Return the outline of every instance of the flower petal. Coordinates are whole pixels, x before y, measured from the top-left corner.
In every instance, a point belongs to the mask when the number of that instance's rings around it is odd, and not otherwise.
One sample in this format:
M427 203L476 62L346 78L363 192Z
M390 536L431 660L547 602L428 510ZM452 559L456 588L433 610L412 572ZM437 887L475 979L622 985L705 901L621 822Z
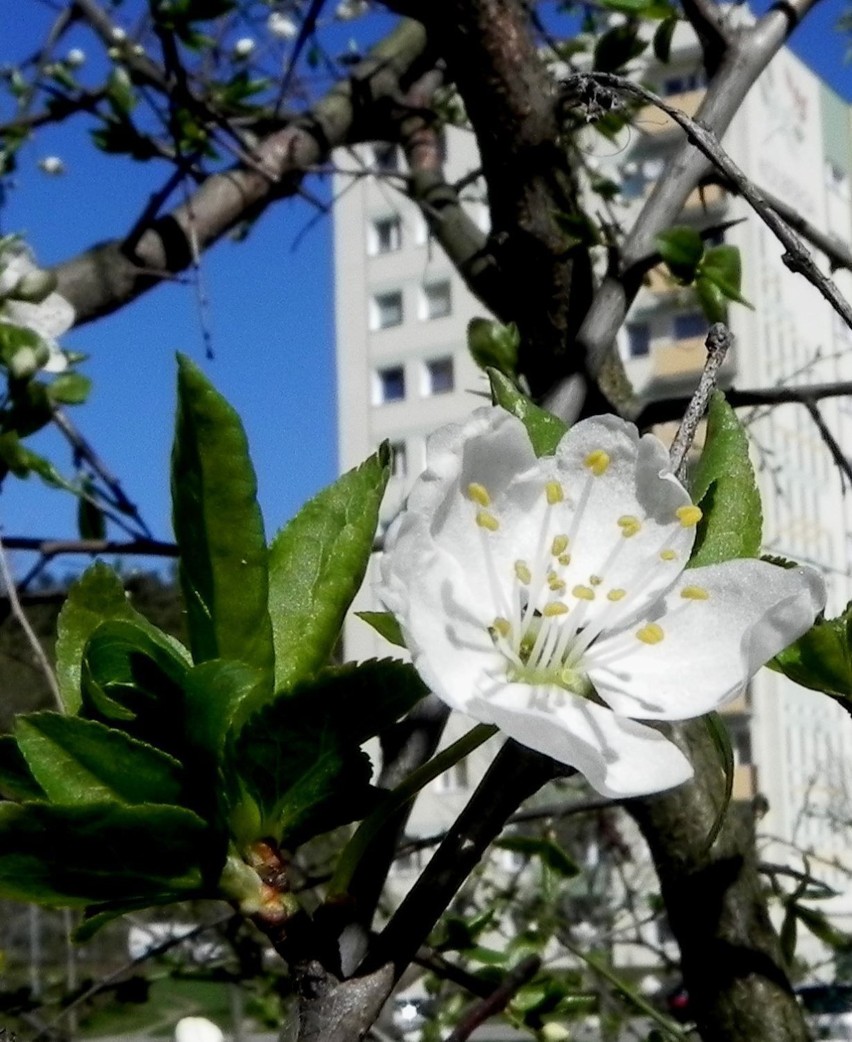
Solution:
M674 787L689 779L693 772L688 760L676 746L653 728L618 716L607 708L559 689L551 689L547 699L542 691L519 684L507 684L489 698L477 699L464 710L478 720L495 724L509 737L558 761L577 768L597 791L606 796L619 798L642 795Z
M759 560L743 559L685 571L678 583L651 614L663 636L655 643L646 643L631 630L612 635L596 644L587 654L588 675L601 697L618 713L641 719L677 720L690 718L713 710L737 695L762 665L808 630L824 605L826 593L823 578L812 568L784 569Z

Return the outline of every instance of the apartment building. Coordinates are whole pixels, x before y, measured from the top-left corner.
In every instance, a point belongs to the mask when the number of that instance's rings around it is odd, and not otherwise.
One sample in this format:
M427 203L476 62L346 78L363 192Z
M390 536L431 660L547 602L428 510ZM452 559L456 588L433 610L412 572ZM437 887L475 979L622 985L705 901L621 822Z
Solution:
M433 428L463 417L479 404L487 383L466 352L465 331L469 318L483 313L402 192L398 152L383 146L339 157L341 169L374 169L375 176L338 175L341 189L334 216L340 469L354 467L385 438L395 447L395 471L381 517L384 525L395 514L424 462L425 439ZM764 669L727 715L736 757L735 798L765 797L766 814L760 825L767 858L788 861L794 845L812 851L812 870L841 891L852 890L841 860L848 846L848 823L852 821L852 736L846 715L831 702ZM747 389L852 379L852 334L806 282L783 266L781 245L742 201L717 182L694 191L680 220L701 229L727 225L715 238L741 247L744 294L755 309L732 305L728 319L737 341L723 372L723 382ZM852 120L849 107L789 50L783 50L752 89L723 144L757 185L788 203L819 230L848 245L852 240ZM830 614L840 611L852 594L852 506L813 416L800 405L787 405L746 415L764 502L766 551L814 564L825 571L831 587ZM691 291L677 286L661 268L651 272L622 331L619 345L630 377L639 392L650 399L689 392L702 369L707 323ZM589 139L589 164L624 186L616 211L627 228L665 165L681 133L667 117L649 106L618 143ZM695 113L704 89L697 45L684 25L676 34L670 63L644 65L641 78L689 114ZM418 804L411 828L425 834L451 821L490 754L486 748L438 782ZM478 167L473 136L451 127L446 138L450 182ZM346 656L361 659L394 652L360 620L352 619L345 630ZM852 403L839 397L819 403L820 414L841 446L852 446ZM467 191L471 216L487 228L487 209L475 182ZM372 573L360 595L358 607L374 607L369 587ZM852 276L836 275L844 290L852 294ZM835 900L838 911L852 910L846 897Z

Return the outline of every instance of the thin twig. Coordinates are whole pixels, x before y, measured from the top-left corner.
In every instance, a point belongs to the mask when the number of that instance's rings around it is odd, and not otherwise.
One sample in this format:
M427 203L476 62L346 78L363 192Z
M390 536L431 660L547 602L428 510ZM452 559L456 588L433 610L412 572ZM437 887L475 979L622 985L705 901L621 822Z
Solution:
M811 399L805 398L802 403L806 408L818 430L820 435L841 475L841 487L845 489L845 481L849 483L849 487L852 488L852 465L843 450L826 424L815 402Z
M10 570L2 537L0 537L0 572L14 617L17 619L32 649L34 655L43 673L57 706L60 710L64 708L59 689L54 672L42 645L29 622L18 597L16 586Z
M478 1003L464 1015L456 1027L448 1037L445 1042L465 1042L476 1029L487 1020L504 1009L520 988L534 977L541 967L541 957L534 955L529 955L508 972L501 983L489 996Z
M82 554L86 555L105 554L150 556L175 558L180 553L176 544L145 538L122 541L103 539L55 539L44 537L15 537L11 536L4 539L6 549L11 550L35 552L47 557L52 557L68 554Z
M711 325L705 341L707 356L698 385L684 414L670 449L670 457L675 476L680 480L684 479L686 468L686 458L717 382L719 370L725 359L732 342L732 337L728 329L722 322Z

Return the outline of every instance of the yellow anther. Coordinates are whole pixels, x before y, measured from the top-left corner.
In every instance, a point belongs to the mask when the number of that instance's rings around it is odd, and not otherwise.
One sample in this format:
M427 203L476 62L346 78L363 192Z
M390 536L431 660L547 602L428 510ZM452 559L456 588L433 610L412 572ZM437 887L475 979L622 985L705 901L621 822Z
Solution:
M590 586L599 586L603 581L601 577L597 575L591 575L589 579Z
M679 507L675 512L676 516L683 527L693 527L700 521L703 515L699 507L690 504Z
M484 510L479 510L476 515L476 524L482 528L492 532L499 530L499 521L494 515Z
M591 601L595 599L595 594L594 590L587 586L582 585L578 585L573 588L572 593L575 597L582 600Z
M614 588L608 592L607 596L608 600L615 602L619 601L625 597L627 591L621 588Z
M542 615L545 617L554 617L566 614L569 612L568 606L562 602L558 601L554 601L545 605L542 611Z
M566 588L565 582L559 578L556 574L552 573L548 577L548 586L552 591L560 593L564 592Z
M571 555L567 553L559 554L558 563L566 568L570 564L571 560Z
M660 552L660 558L665 561L672 561L676 560L678 556L676 551L669 549L665 549Z
M651 645L660 643L664 638L664 633L661 627L657 623L651 622L646 625L636 632L637 639L646 644Z
M629 538L637 534L641 529L642 525L637 517L630 515L623 515L618 519L617 523L621 530L624 537Z
M596 476L600 476L604 474L609 466L611 459L608 453L601 449L593 451L587 455L584 461L586 467Z
M708 591L705 588L697 586L686 586L681 591L681 597L691 600L708 600L710 595Z
M487 507L491 505L491 498L486 488L482 484L476 483L469 483L467 490L468 497L474 502L483 507Z
M506 638L510 635L511 630L511 626L508 620L502 617L496 617L492 625L493 630L497 632L501 637Z
M526 585L530 584L532 579L532 574L527 564L522 560L517 560L514 565L515 574L520 582Z
M554 536L551 547L551 554L556 557L558 557L565 552L569 544L569 540L567 536L563 534Z
M554 505L563 501L565 497L564 491L561 484L557 481L550 481L545 484L545 490L547 501L549 505Z

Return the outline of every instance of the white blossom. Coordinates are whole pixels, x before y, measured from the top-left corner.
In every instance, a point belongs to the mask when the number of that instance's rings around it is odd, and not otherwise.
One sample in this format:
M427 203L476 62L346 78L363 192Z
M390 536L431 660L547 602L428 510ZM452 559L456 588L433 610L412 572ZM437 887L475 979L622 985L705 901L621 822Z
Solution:
M298 34L298 26L294 20L281 12L272 12L267 19L267 28L270 34L278 39L287 40L295 38Z
M38 161L39 168L46 174L53 176L58 176L64 174L66 169L63 161L60 157L54 156L47 156Z
M71 48L68 52L65 58L65 64L74 69L82 67L85 63L86 59L86 54L81 48Z
M234 43L233 50L234 56L239 59L244 59L249 57L254 51L256 47L256 43L251 37L244 37L239 39Z
M369 6L366 0L342 0L337 6L335 12L335 17L342 21L353 20L365 14Z
M68 362L56 339L73 326L75 316L74 308L65 298L55 291L27 295L33 299L19 299L14 296L35 283L37 274L46 275L34 262L28 250L20 245L16 244L5 249L0 256L0 322L29 329L38 335L47 350L47 360L39 367L49 372L60 372L67 368Z
M693 769L677 746L646 721L674 721L700 716L735 698L758 668L808 629L826 599L823 579L811 568L784 569L753 558L686 570L701 512L672 473L663 443L614 416L580 421L563 437L554 455L536 459L523 423L500 408L477 410L465 424L442 428L428 442L427 466L386 537L379 592L387 608L396 615L416 667L430 688L453 708L497 727L519 742L580 770L603 795L622 797L659 791L687 781Z

